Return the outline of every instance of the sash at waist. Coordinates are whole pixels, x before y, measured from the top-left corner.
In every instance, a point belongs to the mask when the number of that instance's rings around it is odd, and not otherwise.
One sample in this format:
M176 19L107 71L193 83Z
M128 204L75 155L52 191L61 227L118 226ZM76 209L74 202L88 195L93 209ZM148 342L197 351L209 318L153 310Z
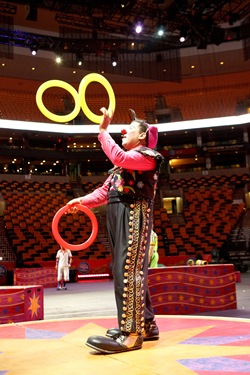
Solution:
M108 193L108 204L117 203L122 202L120 203L125 203L132 204L137 201L150 201L150 199L146 199L141 197L133 197L130 195L125 194L121 194L116 191L113 191Z
M115 192L108 193L108 204L113 203L119 203L119 202L131 204L135 202L137 199L132 197L128 195L120 194L118 192L114 191Z

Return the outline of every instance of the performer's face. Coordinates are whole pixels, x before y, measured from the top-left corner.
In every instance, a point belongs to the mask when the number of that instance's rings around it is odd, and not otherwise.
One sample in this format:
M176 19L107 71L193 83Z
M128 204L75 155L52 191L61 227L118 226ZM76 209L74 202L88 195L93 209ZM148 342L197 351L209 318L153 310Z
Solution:
M131 121L133 122L126 128L127 133L123 134L122 143L123 147L127 150L130 150L134 148L140 144L146 137L146 133L142 133L140 132L139 123L135 121Z

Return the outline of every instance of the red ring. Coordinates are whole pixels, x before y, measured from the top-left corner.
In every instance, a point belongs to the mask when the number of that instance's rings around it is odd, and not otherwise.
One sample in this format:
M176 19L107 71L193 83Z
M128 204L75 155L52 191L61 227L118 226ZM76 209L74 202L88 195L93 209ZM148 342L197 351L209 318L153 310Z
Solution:
M96 217L92 211L90 209L83 205L79 204L74 204L74 207L76 207L81 211L85 213L90 219L92 224L92 231L90 236L89 239L82 243L76 245L70 244L63 240L59 233L58 227L59 221L62 215L66 213L71 207L67 205L58 210L58 211L55 215L52 221L52 232L54 237L58 244L72 251L76 251L83 250L90 246L95 240L98 232L98 223Z

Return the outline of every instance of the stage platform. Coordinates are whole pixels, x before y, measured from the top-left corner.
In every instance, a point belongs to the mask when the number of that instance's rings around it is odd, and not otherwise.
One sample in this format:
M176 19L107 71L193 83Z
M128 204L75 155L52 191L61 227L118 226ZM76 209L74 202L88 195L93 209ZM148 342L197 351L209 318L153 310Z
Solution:
M134 351L112 355L103 355L92 350L84 344L90 335L104 335L107 328L113 327L117 325L115 317L99 317L53 320L6 324L0 326L0 375L64 375L73 374L96 375L124 374L139 375L231 375L245 375L250 373L250 319L189 316L165 316L157 316L157 322L160 329L160 340L144 343L142 349Z
M90 335L104 335L107 328L117 326L116 311L112 280L86 281L75 283L69 283L67 291L57 291L56 287L44 289L44 320L39 320L0 325L0 375L67 375L71 374L96 375L124 374L139 375L243 375L250 374L250 287L250 272L241 274L241 282L236 284L237 294L237 309L205 312L192 315L157 315L157 323L160 329L160 340L153 342L145 342L141 350L113 355L103 355L93 351L84 344ZM39 306L34 304L34 315Z

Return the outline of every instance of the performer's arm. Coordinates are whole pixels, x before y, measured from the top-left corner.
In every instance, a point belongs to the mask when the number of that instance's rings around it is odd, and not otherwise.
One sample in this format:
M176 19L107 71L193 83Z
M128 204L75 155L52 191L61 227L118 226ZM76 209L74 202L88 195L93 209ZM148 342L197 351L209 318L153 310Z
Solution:
M152 158L148 158L138 152L134 150L129 151L125 151L121 148L116 143L107 131L103 131L98 135L98 139L100 142L103 150L107 156L114 165L128 169L145 171L146 170L154 170L156 161Z
M109 186L110 180L112 176L110 175L106 180L102 186L94 190L93 192L82 197L77 198L72 200L68 202L69 205L75 203L79 203L89 208L93 208L107 203L107 194Z

